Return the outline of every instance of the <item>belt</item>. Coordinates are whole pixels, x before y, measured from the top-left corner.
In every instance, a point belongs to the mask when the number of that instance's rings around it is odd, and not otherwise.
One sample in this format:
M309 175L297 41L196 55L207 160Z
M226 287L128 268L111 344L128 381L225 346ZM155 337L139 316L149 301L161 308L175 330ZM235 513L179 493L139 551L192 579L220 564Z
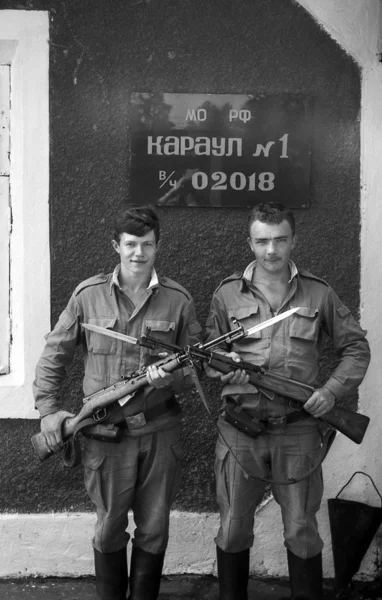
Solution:
M176 399L173 396L157 405L154 405L145 411L133 415L125 416L122 408L112 415L112 422L131 431L138 429L144 426L149 422L160 416L161 416L171 411L175 415L179 414L181 409ZM106 420L110 423L110 417Z
M269 418L264 420L260 419L260 422L269 430L271 430L285 427L288 424L296 422L307 418L310 416L307 412L302 409L286 415L285 416Z
M119 441L117 433L112 426L117 424L122 429L127 428L129 431L141 428L148 422L170 411L175 415L179 414L181 409L174 396L173 396L153 406L144 412L129 416L125 416L124 409L116 402L112 408L106 409L101 409L101 414L96 419L92 417L87 418L78 423L71 438L65 442L64 451L64 464L69 467L73 467L79 464L81 460L81 447L78 439L78 435L81 430L86 437L94 437L94 426L99 427L99 423L106 430L110 431L110 434L106 436L106 431L98 432L96 439L100 440L103 434L105 441ZM86 428L92 428L92 433L85 434Z

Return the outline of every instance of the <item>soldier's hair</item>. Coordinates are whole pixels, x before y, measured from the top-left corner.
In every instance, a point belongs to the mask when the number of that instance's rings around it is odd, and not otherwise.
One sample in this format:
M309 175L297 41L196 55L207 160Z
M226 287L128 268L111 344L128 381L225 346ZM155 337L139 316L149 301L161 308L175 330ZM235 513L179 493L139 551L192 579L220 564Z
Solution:
M160 236L160 227L158 217L153 207L149 206L135 206L128 209L120 216L115 220L113 232L113 239L119 242L121 234L126 233L139 237L143 237L153 229L154 232L156 243L158 243Z
M255 206L248 216L248 232L250 233L252 224L256 221L258 221L269 224L279 224L285 220L288 222L291 228L293 236L295 235L295 220L293 212L282 204L276 203L269 203L267 204L263 203Z

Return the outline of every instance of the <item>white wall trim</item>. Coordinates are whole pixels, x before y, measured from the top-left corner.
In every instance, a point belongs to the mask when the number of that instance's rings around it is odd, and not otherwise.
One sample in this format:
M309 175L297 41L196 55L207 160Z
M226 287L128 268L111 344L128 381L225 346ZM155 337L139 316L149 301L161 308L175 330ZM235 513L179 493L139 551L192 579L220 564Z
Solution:
M94 575L92 540L96 516L91 513L59 513L47 515L42 514L18 515L9 514L0 516L0 537L1 541L0 558L0 578L11 577L50 576L70 577ZM207 574L215 572L215 546L213 538L217 531L218 515L206 513L185 513L173 510L171 517L170 543L167 551L164 572L174 574L188 573ZM129 534L133 534L135 526L130 514ZM128 546L129 553L131 548L131 542Z
M57 513L48 515L44 514L17 515L11 514L0 516L0 578L15 578L37 576L64 577L74 577L94 575L93 552L91 543L96 517L91 513ZM214 541L219 525L219 518L217 513L195 513L172 511L170 523L170 539L165 559L164 574L178 574L187 573L208 575L212 574L216 576L216 547ZM261 577L287 577L286 551L283 547L282 527L280 511L275 512L266 509L274 503L270 499L260 508L255 531L255 543L251 553L251 573ZM374 549L372 545L366 556L361 569L356 578L365 580L373 579L372 561ZM325 577L333 576L330 543L324 536L325 546L323 557ZM326 515L322 513L319 518L321 529L325 530ZM135 526L130 513L129 533L132 537ZM128 554L131 550L131 543L128 544ZM280 558L280 547L283 551Z
M0 418L35 418L39 415L33 408L32 384L35 366L43 348L44 336L50 329L50 260L49 235L49 14L45 11L2 10L0 18L0 61L11 65L11 163L10 178L13 225L11 240L11 320L12 324L11 373L0 376Z

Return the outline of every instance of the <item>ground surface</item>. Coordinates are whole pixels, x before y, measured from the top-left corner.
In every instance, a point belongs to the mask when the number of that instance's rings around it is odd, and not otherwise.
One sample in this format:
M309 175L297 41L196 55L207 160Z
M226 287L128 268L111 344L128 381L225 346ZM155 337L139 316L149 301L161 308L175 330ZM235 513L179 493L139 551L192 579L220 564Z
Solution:
M67 579L63 578L31 578L33 579L0 580L0 600L96 600L94 578ZM180 576L171 576L163 578L159 600L218 600L218 586L216 578L205 576L184 575ZM289 597L289 589L286 581L273 579L259 580L251 578L249 584L249 600L278 600L283 597ZM351 588L342 596L340 600L382 600L382 581L376 581L371 583L354 582ZM331 591L332 587L331 582L325 582L325 588L327 599L334 600L335 596Z

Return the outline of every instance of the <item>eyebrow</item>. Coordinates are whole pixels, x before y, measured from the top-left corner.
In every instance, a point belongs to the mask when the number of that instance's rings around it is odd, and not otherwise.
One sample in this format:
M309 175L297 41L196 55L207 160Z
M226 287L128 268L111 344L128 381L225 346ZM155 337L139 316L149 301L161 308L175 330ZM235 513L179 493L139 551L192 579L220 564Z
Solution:
M260 241L277 240L284 239L288 237L287 233L286 235L274 237L275 238L268 237L270 238L255 238L255 241Z

